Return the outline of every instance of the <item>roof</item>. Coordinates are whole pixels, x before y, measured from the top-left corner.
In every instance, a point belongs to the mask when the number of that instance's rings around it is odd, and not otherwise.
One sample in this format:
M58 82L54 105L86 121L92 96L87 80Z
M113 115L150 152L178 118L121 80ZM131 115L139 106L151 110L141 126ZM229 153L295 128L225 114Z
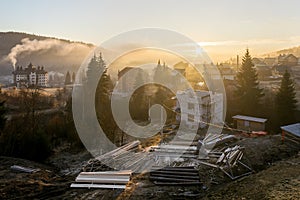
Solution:
M264 123L268 120L267 119L254 117L248 116L238 115L236 115L231 118L236 119L238 119L247 121L251 121L255 122Z
M294 135L298 137L300 137L300 123L295 123L297 124L293 124L285 126L281 126L281 129Z
M181 62L176 63L173 67L174 69L179 70L184 70L188 67L188 63L185 63L181 61Z

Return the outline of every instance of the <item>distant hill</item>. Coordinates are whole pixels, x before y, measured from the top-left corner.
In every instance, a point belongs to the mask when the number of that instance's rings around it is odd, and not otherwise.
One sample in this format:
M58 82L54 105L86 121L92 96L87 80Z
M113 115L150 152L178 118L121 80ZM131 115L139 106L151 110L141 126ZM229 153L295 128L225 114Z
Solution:
M36 66L40 65L45 67L47 71L57 71L64 74L67 70L72 71L76 71L85 58L95 46L93 44L89 44L81 42L77 42L66 40L24 33L14 32L0 32L0 75L10 75L13 69L13 64L19 65L26 66L31 62Z
M300 46L297 47L289 48L281 50L274 52L273 52L266 54L262 55L262 57L266 57L268 56L272 57L279 56L281 54L293 54L297 57L300 57Z

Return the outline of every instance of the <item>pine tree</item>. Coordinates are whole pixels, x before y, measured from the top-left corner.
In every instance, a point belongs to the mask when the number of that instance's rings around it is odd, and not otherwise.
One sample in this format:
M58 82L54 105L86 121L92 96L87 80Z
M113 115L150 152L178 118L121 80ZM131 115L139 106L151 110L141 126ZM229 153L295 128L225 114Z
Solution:
M3 102L0 102L0 131L4 128L6 121L6 119L5 115L7 112L7 110L4 105L5 101L1 101Z
M102 56L101 52L99 56L94 55L88 65L87 68L86 74L87 78L87 83L89 86L96 85L97 85L96 80L97 82L100 76L106 69L106 65L102 57Z
M237 74L236 78L237 80L237 84L235 93L237 98L238 104L238 110L239 110L241 114L248 115L256 115L259 113L261 96L262 97L264 96L263 91L263 90L259 88L258 75L253 63L252 64L252 59L248 49L246 49L246 52L243 58L242 66Z
M74 71L72 74L72 80L71 80L74 85L76 77L75 72Z
M142 85L144 82L144 73L142 72L145 72L141 69L137 69L137 73L135 79L134 87L137 89L137 87Z
M71 83L71 77L69 72L68 70L65 78L65 85L67 85Z
M171 73L169 69L165 63L162 66L159 59L157 66L154 70L154 74L153 78L155 83L160 83L167 84L171 81L170 80Z
M276 95L276 104L278 120L278 125L285 125L290 124L295 122L295 112L297 105L296 106L297 102L295 95L296 95L295 88L294 84L291 78L290 73L286 70L284 74L282 79L280 88L277 94Z

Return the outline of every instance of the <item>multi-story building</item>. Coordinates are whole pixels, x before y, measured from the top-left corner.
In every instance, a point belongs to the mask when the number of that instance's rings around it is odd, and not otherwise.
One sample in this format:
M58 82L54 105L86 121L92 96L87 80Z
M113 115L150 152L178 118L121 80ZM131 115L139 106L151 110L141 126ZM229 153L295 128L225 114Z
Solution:
M31 86L46 87L48 86L48 74L44 69L44 67L40 67L40 66L37 67L33 66L31 63L25 68L19 66L12 72L13 76L13 84L19 88L24 86L29 87Z
M177 99L176 110L180 112L177 116L177 120L180 121L189 127L194 127L192 128L198 127L202 128L206 127L209 123L218 124L223 124L223 95L220 93L216 93L209 91L200 91L184 90L186 91L181 91L176 94ZM193 96L193 91L197 97L195 99Z

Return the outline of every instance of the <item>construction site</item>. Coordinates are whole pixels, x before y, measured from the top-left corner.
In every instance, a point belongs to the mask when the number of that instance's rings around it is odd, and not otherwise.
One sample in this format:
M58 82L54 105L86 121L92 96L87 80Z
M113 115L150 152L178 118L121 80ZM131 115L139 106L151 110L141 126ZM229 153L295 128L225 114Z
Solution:
M193 141L189 142L189 134L176 135L176 128L165 127L163 137L160 133L149 139L128 141L128 143L98 157L94 158L86 151L77 152L67 151L61 148L43 164L35 163L31 161L14 158L1 157L0 178L1 187L0 192L1 199L283 199L298 199L300 192L300 152L300 145L298 139L286 137L283 142L281 135L265 135L261 136L246 134L238 134L232 131L220 134L207 134L199 133L193 136ZM213 150L205 152L206 147L208 147L214 142ZM180 140L174 139L175 134Z

